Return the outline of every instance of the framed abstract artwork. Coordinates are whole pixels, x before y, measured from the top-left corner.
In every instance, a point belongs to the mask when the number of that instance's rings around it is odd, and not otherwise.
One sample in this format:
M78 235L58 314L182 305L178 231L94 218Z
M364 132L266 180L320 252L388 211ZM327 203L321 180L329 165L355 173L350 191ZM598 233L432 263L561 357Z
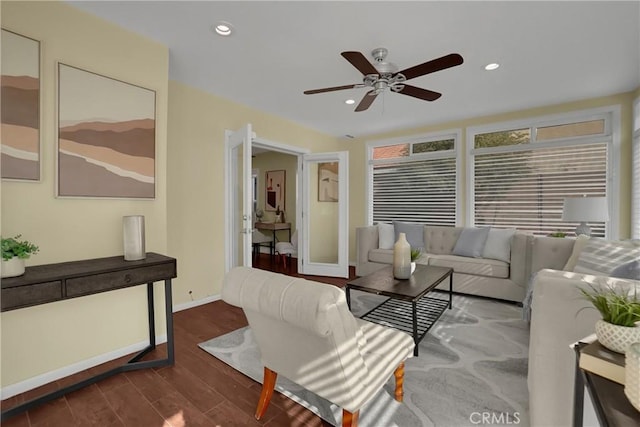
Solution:
M155 91L121 81L58 62L58 146L57 191L59 197L94 197L155 199Z
M0 79L1 87L1 103L0 107L1 117L1 174L3 179L31 181L40 181L40 42L13 32L2 29L0 50L1 54L1 75Z
M286 172L285 170L274 170L272 171L267 171L265 185L266 189L265 202L265 210L270 211L285 210L285 194Z
M339 200L338 180L339 176L338 171L338 162L327 162L323 163L318 163L318 202L338 202Z

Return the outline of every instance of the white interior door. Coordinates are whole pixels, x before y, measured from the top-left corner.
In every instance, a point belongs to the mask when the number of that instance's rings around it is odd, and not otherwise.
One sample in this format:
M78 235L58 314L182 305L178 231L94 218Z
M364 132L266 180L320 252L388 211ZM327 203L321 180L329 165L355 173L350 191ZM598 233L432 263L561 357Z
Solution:
M226 164L228 165L225 175L226 210L225 215L225 260L226 270L236 266L252 266L252 234L253 222L252 215L253 211L252 194L252 162L251 158L253 134L251 124L247 124L238 130L225 132L226 141L225 150L227 158Z
M306 274L348 278L348 250L349 246L348 225L348 151L340 152L309 154L303 155L303 200L302 231L299 235L299 249L298 268L301 273Z

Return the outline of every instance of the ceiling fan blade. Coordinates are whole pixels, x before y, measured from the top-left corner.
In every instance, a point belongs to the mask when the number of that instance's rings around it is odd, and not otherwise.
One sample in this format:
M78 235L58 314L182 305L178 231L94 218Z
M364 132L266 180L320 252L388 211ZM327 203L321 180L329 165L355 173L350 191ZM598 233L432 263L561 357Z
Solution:
M359 84L354 84L352 85L348 85L332 87L324 88L320 89L308 90L304 91L303 93L307 95L311 94L315 94L334 91L363 87L365 85Z
M429 101L433 101L441 97L443 94L436 92L405 84L403 89L397 92L406 95L414 97L423 100Z
M355 111L358 112L364 111L368 109L374 101L376 99L377 95L374 90L370 90L372 91L367 92L361 101L356 108Z
M378 72L371 62L360 52L354 51L347 51L340 54L348 61L364 75L373 74L378 74Z
M463 59L461 55L454 53L405 69L399 72L405 76L407 80L438 71L460 65L463 63Z

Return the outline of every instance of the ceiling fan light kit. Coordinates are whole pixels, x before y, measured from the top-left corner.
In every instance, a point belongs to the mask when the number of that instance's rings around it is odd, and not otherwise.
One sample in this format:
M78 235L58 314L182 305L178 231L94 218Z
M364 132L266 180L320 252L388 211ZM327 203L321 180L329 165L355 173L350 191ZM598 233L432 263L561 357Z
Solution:
M377 96L387 90L427 101L433 101L439 98L442 94L437 92L405 84L407 80L463 64L463 58L459 54L454 53L399 71L396 65L385 60L389 50L383 48L376 48L370 53L374 60L373 65L361 52L353 51L347 51L340 54L363 74L363 83L303 91L306 95L356 88L369 87L373 89L368 91L356 108L356 112L364 111L369 108Z

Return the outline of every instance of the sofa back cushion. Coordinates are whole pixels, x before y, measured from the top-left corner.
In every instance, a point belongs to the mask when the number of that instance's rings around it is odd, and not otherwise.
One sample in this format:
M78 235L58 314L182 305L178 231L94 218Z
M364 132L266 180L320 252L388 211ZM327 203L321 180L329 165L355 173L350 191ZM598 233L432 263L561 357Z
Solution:
M515 228L506 229L490 228L488 236L482 253L482 257L485 258L503 261L509 263L511 256L511 240L516 231Z
M394 221L393 223L395 235L395 241L397 241L400 233L405 233L406 238L412 249L423 249L423 251L425 247L424 238L424 224L402 222L398 221Z
M463 229L462 227L432 226L425 226L424 229L425 252L432 254L452 254L454 248Z
M378 228L379 242L378 249L393 249L395 235L394 234L394 225L385 223L378 223L377 226Z
M461 233L452 252L455 255L478 258L482 257L482 253L489 233L489 228L464 228Z
M610 276L613 271L620 266L640 259L640 241L613 241L597 238L591 238L581 252L576 265L574 271L579 273Z

